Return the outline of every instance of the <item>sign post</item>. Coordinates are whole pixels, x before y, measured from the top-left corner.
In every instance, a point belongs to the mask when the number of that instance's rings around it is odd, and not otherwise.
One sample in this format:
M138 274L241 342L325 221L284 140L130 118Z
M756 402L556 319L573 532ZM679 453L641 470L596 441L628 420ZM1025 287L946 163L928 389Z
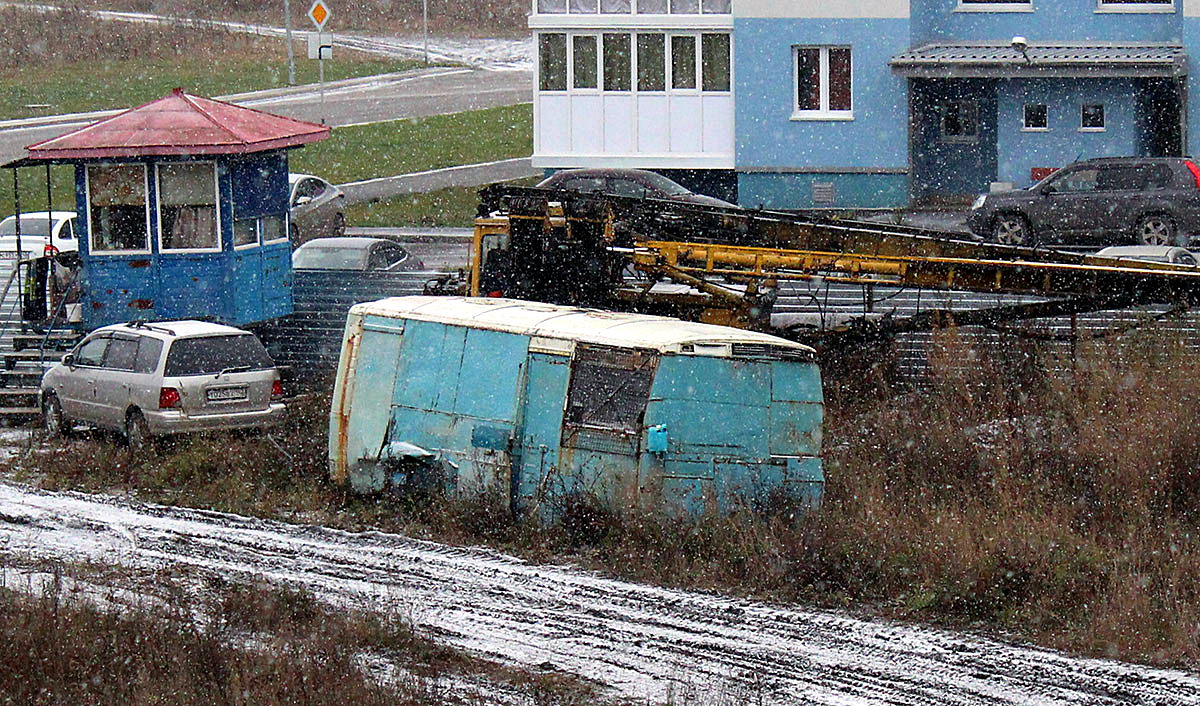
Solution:
M318 31L309 35L308 48L309 58L317 58L319 65L320 104L321 123L325 125L325 95L323 62L327 58L332 58L332 35L323 31L325 25L331 16L331 11L323 0L315 0L309 10L308 15Z
M288 85L291 86L295 85L294 48L293 48L292 25L289 0L284 0L285 28L288 62Z

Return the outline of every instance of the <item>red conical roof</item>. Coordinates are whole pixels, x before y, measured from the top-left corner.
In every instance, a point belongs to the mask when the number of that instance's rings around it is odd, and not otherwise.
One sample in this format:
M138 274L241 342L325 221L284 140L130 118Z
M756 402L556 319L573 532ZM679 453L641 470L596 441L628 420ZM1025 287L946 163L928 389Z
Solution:
M207 98L187 94L178 88L166 96L58 137L42 141L28 147L29 159L72 159L184 155L243 154L296 146L325 139L330 136L330 127L284 117Z

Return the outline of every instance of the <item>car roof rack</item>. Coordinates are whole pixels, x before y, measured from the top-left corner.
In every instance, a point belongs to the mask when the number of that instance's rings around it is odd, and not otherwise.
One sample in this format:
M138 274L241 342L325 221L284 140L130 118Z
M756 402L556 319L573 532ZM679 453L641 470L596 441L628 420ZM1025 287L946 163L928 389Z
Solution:
M126 326L133 329L139 329L153 331L166 334L172 336L176 335L174 331L168 328L153 325L144 320L139 319L128 322Z

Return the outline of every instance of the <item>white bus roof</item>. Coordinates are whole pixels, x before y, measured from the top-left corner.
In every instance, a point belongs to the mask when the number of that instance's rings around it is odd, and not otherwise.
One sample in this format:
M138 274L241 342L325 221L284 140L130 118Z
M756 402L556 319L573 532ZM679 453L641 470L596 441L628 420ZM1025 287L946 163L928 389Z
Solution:
M546 339L555 339L633 348L651 349L666 353L681 353L685 344L694 347L689 352L703 352L695 347L722 346L724 351L705 351L708 355L729 356L729 344L746 344L807 353L815 352L810 347L781 338L757 332L643 314L613 312L508 299L428 296L405 296L354 305L350 314L436 322L473 328L501 331Z

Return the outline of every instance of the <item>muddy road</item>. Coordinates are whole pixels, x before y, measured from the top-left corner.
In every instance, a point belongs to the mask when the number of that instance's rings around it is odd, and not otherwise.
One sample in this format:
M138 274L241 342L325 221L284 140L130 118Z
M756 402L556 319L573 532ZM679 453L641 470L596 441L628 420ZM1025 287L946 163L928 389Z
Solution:
M452 547L384 533L355 533L192 510L140 505L86 495L46 493L0 483L0 548L18 556L66 561L93 560L140 570L176 567L198 577L262 579L310 591L332 604L402 612L427 633L459 648L523 666L569 672L606 685L614 696L698 704L1200 704L1200 676L1061 654L932 629L860 620L829 611L783 608L761 603L620 582L571 568L532 565L485 549Z

